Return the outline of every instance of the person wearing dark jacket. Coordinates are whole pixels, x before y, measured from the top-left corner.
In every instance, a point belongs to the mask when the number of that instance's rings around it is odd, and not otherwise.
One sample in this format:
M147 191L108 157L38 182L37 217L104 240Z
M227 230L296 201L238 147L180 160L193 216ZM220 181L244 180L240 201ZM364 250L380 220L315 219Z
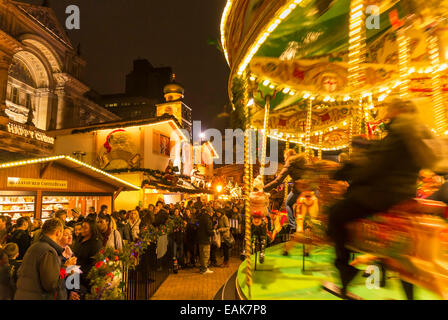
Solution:
M296 182L301 179L306 169L307 162L306 158L304 154L297 154L293 149L285 150L284 156L285 160L285 164L283 168L276 178L276 179L264 186L264 191L267 192L279 186L285 179L288 175L291 177L292 181ZM288 215L289 229L290 227L291 232L295 232L296 228L296 222L294 214L293 206L296 202L300 194L304 190L299 190L299 187L297 183L295 183L293 188L289 194L286 200L286 207Z
M75 244L74 250L74 254L77 258L77 263L80 267L82 272L81 277L81 295L85 294L89 292L91 287L88 278L87 279L88 274L95 263L94 256L101 250L103 246L100 233L97 226L96 222L88 219L83 222L81 234L82 238L80 241Z
M213 211L210 209L204 209L199 219L198 238L199 245L200 263L201 264L200 269L201 274L206 274L213 273L213 271L209 270L207 266L209 261L210 255L210 250L211 238L214 234L213 230L212 219Z
M192 216L191 209L186 208L184 213L185 217L186 224L186 228L184 236L184 244L186 251L186 253L189 257L189 265L194 268L197 254L196 253L197 239L198 221Z
M152 224L156 227L158 227L161 225L165 225L169 218L169 212L164 208L162 208L158 210L155 210L154 215L154 223Z
M31 244L31 237L28 231L29 227L28 220L24 217L22 217L17 220L16 227L15 231L12 234L11 239L7 242L12 242L17 244L19 248L19 253L18 260L22 260L26 252L30 246Z
M13 268L8 262L8 257L6 253L3 249L0 249L0 300L12 300L14 296L15 286L13 276Z
M18 275L17 288L14 299L17 300L65 300L68 298L61 295L65 290L65 283L60 277L61 261L60 257L64 249L58 244L63 234L63 223L58 219L49 219L43 225L40 241L32 245L25 254L23 261L18 271Z
M349 180L351 185L344 199L334 204L329 211L328 234L335 244L336 257L335 264L340 274L342 286L341 294L345 297L348 284L356 275L358 270L348 264L350 253L345 246L348 238L347 224L352 221L370 216L378 212L384 212L396 204L415 197L417 190L417 181L419 173L422 168L431 168L437 160L432 150L425 144L424 139L431 139L432 135L429 130L418 122L416 115L416 107L410 102L397 99L388 104L388 116L390 122L387 128L388 133L386 138L369 147L363 160L351 168Z

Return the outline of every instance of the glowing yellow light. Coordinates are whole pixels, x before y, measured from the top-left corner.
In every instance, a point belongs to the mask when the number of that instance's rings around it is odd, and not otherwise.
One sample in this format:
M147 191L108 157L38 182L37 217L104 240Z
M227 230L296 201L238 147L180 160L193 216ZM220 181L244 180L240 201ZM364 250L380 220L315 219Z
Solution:
M288 88L284 88L283 91L284 94L288 94L289 91L290 93L290 89Z
M253 98L252 98L248 101L247 106L249 107L254 105L255 103Z
M263 80L263 85L266 86L268 86L270 82L269 80L265 80L264 82Z
M303 98L306 99L308 99L311 95L309 93L305 93L307 94L304 94Z

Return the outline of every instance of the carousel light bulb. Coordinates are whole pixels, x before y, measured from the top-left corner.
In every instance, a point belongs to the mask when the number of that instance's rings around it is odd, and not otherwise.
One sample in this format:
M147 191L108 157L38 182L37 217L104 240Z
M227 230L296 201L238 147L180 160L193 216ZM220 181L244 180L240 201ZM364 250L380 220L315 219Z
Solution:
M408 73L411 74L415 73L415 67L412 67L408 69Z
M328 96L326 96L323 101L326 102L331 100L332 99Z
M285 94L288 94L290 91L290 89L288 88L284 88L282 92Z
M380 102L384 101L387 97L387 94L383 94L378 97L378 101Z
M307 94L304 94L303 98L306 99L308 99L311 95L309 93L305 93Z
M274 89L275 86L272 84L269 86L270 89Z
M248 101L247 106L249 107L254 105L255 103L253 98L252 98Z
M251 81L255 81L257 79L253 76L251 76L250 79Z
M293 95L294 97L295 93L294 91L290 91L289 93L292 97Z
M349 96L345 96L343 100L346 101L348 101L352 98Z
M264 86L268 86L270 82L269 80L265 80L263 83Z

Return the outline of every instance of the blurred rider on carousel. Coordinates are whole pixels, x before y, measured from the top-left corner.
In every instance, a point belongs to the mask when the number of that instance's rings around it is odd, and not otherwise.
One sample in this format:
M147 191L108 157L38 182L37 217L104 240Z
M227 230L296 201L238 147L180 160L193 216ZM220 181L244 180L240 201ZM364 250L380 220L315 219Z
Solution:
M285 164L282 170L278 175L275 180L269 183L264 187L264 191L267 192L279 186L285 179L289 175L295 183L293 189L289 194L286 201L286 208L288 216L289 230L292 234L296 232L296 221L294 213L293 206L296 202L301 192L306 190L300 190L299 187L298 180L300 180L305 172L308 163L305 154L298 154L292 149L287 149L284 153Z
M334 241L336 254L335 265L339 271L342 285L341 295L346 297L347 287L350 282L358 274L358 269L349 265L350 252L345 246L348 240L347 224L355 220L368 217L376 213L387 211L391 207L404 201L415 197L417 189L416 181L422 168L431 168L437 159L431 149L425 144L424 139L431 139L433 134L422 124L418 120L416 107L412 102L394 99L387 104L387 117L390 121L387 126L387 136L383 140L373 143L369 146L365 143L367 150L360 154L353 153L352 160L347 162L335 175L334 179L340 179L349 182L350 186L343 199L330 207L328 221L328 235Z

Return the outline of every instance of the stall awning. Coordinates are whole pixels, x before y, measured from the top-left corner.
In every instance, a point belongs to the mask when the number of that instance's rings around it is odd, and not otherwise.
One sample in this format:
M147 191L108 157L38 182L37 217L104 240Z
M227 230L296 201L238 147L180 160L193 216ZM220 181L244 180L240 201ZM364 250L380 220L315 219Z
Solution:
M122 191L131 191L140 190L140 187L125 181L99 169L88 164L66 155L62 155L50 157L40 158L24 160L0 164L0 170L3 169L34 164L38 164L54 162L63 166L90 177L116 187Z

